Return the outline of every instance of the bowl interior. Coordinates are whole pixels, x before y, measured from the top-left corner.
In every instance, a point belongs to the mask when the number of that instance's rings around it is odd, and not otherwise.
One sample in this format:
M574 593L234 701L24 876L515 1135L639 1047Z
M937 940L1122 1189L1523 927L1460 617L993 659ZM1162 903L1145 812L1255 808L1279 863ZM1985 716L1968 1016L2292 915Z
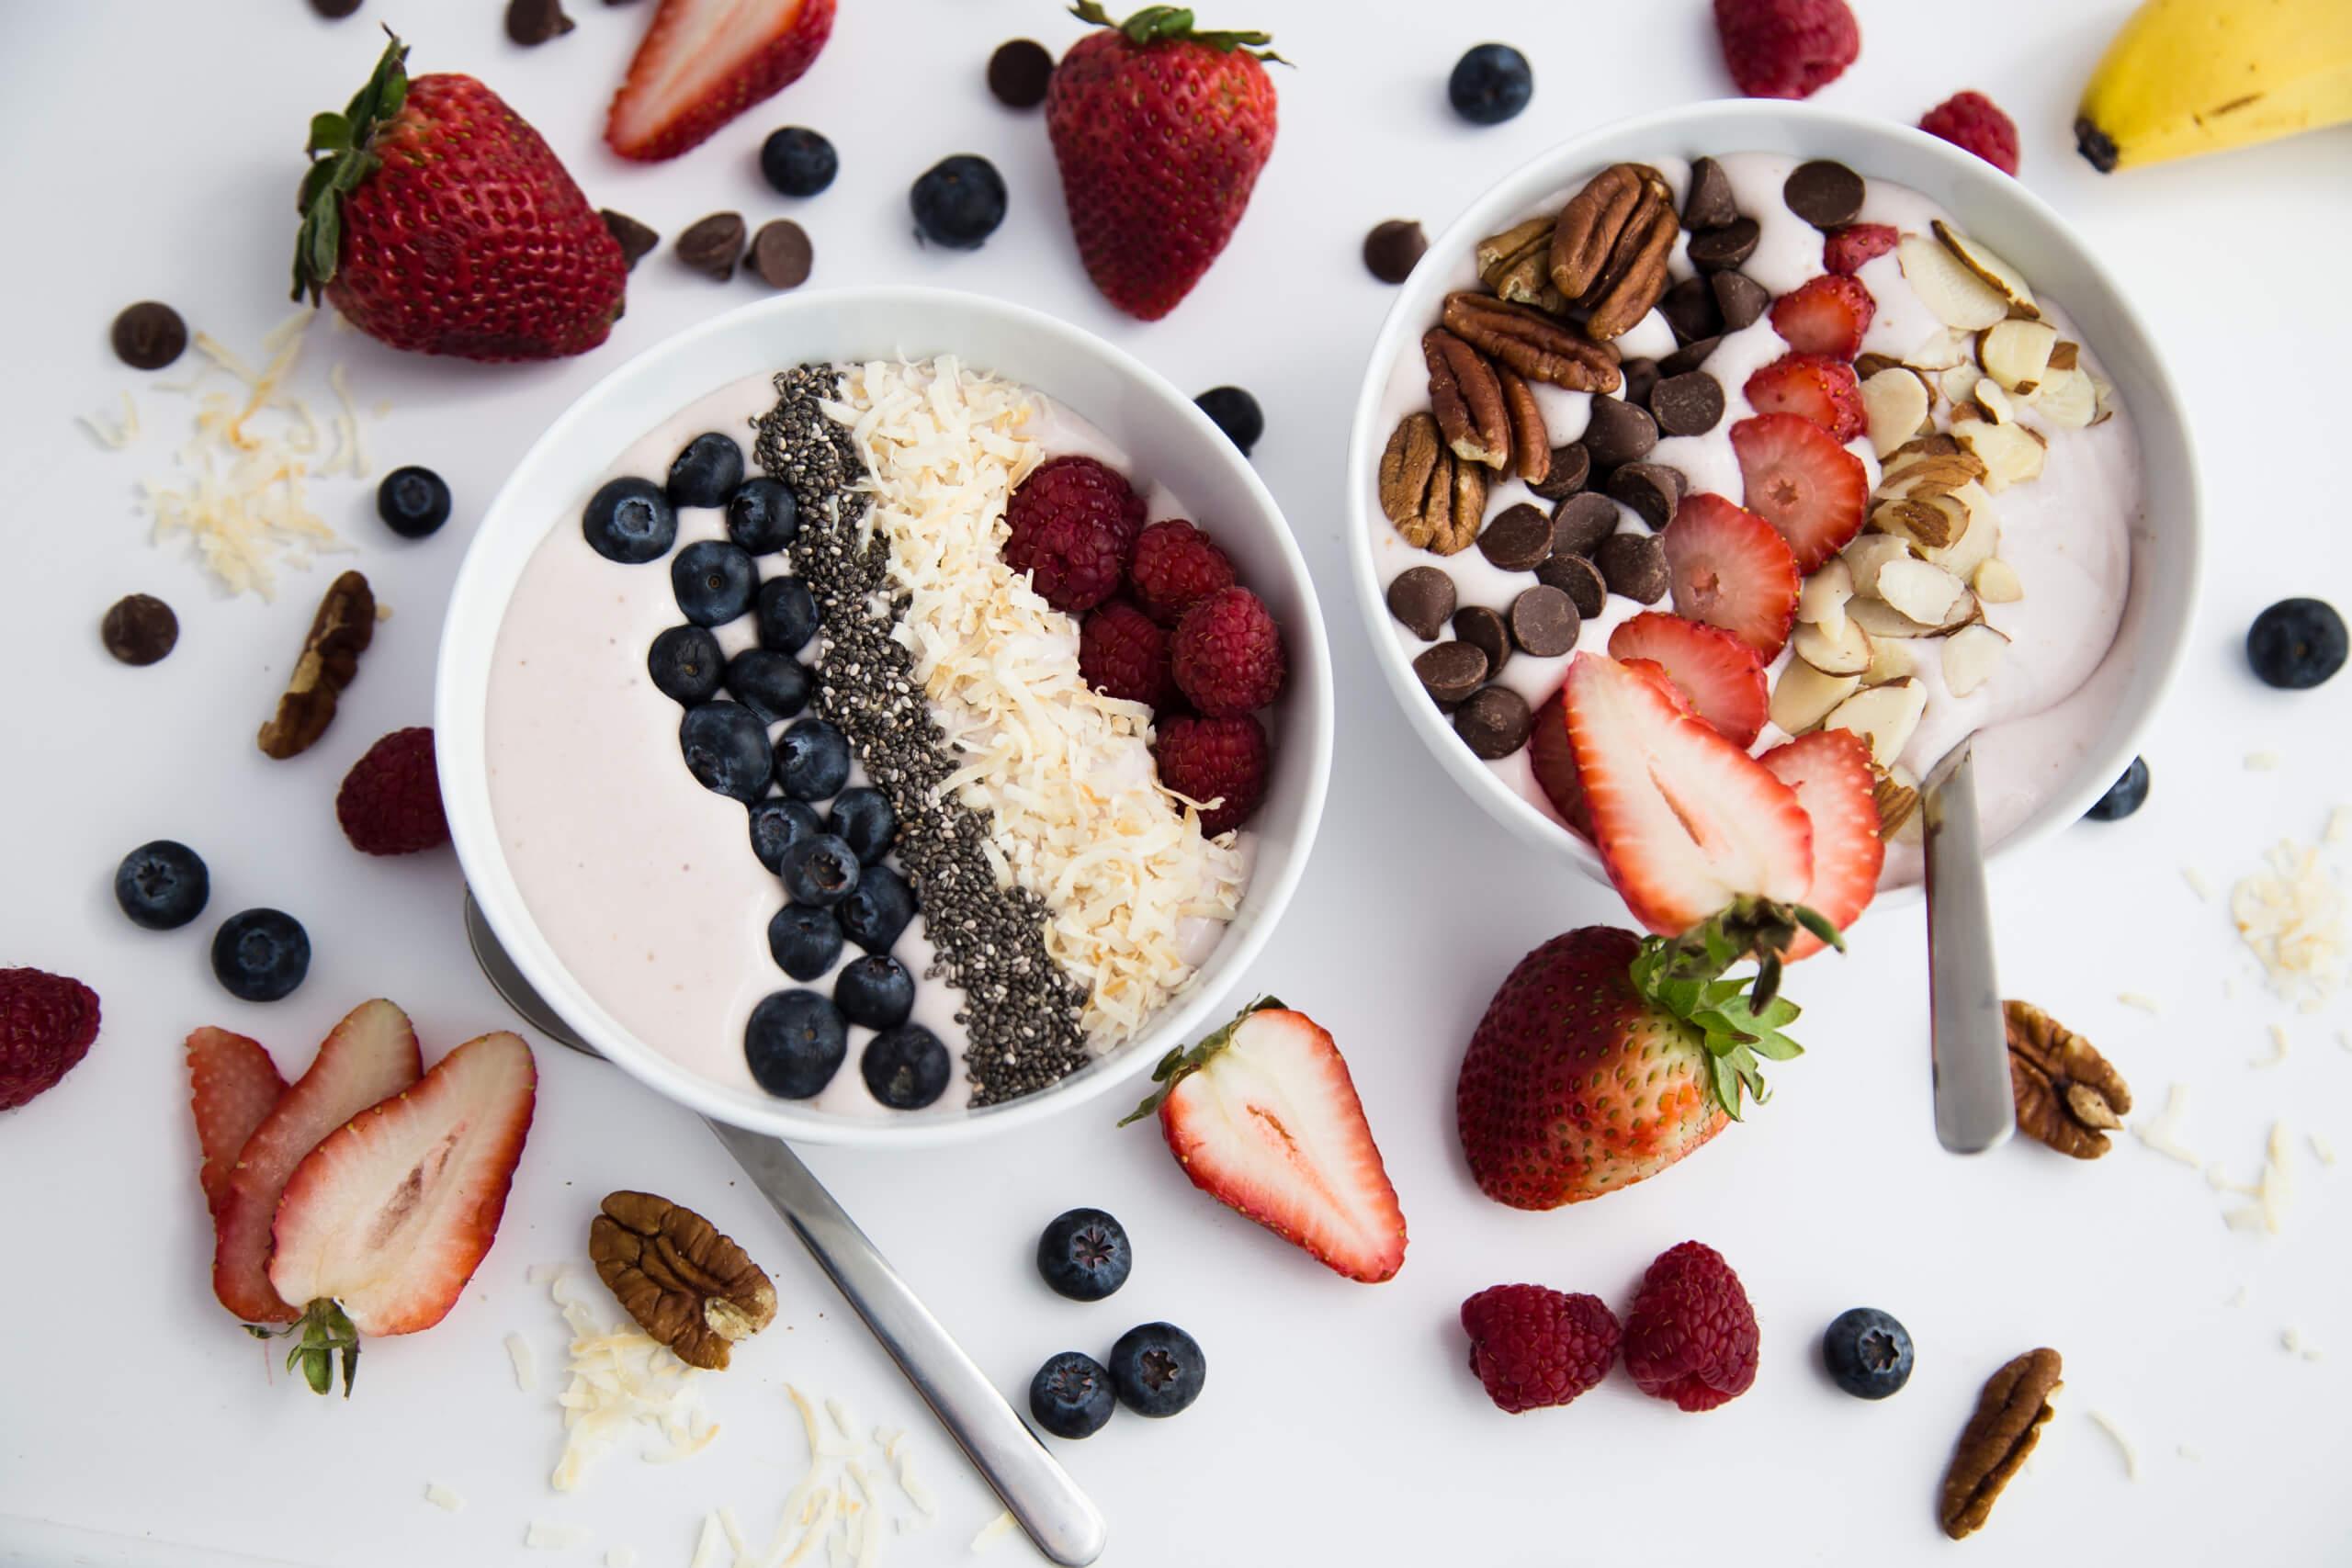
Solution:
M1226 993L1257 953L1295 888L1319 819L1329 769L1333 709L1327 641L1309 576L1277 506L1248 462L1185 396L1155 373L1092 335L1021 307L942 290L878 288L787 297L746 306L676 336L613 372L558 419L522 458L485 514L456 581L440 648L435 700L440 782L460 864L487 919L526 977L568 1022L625 1070L707 1115L781 1136L834 1143L938 1143L1012 1128L1106 1092L1181 1042L1205 1032ZM1050 1089L1010 1103L970 1111L847 1118L716 1083L680 1066L625 1029L570 975L535 923L499 844L487 778L485 722L493 647L507 604L528 559L551 527L570 526L615 457L668 415L727 382L806 362L949 355L1034 387L1089 420L1127 452L1138 473L1169 481L1195 507L1284 627L1292 671L1282 702L1267 716L1277 760L1268 800L1254 818L1256 865L1240 910L1208 962L1143 1033ZM666 732L646 743L673 745Z

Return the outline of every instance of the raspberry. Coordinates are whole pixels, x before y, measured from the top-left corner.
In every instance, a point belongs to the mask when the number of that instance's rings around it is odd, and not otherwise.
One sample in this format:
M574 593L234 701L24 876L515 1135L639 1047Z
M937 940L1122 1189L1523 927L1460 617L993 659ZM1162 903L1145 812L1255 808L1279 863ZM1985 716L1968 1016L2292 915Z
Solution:
M1217 803L1201 813L1202 831L1212 838L1241 824L1254 810L1263 796L1268 768L1268 742L1257 720L1247 714L1235 717L1215 718L1183 717L1166 720L1158 727L1154 750L1162 786L1198 803Z
M100 1005L95 993L76 980L29 968L0 968L0 1112L24 1105L53 1086L83 1058L99 1029Z
M1567 1404L1600 1382L1615 1360L1623 1330L1606 1304L1591 1294L1569 1294L1530 1283L1493 1286L1468 1298L1461 1306L1461 1321L1471 1340L1469 1363L1497 1407L1512 1414Z
M1132 604L1114 598L1088 613L1080 629L1080 672L1097 692L1114 697L1159 707L1171 693L1168 632Z
M1859 27L1845 0L1714 0L1714 15L1725 63L1739 91L1749 97L1804 98L1837 78L1859 55Z
M1625 1325L1623 1347L1627 1369L1642 1391L1693 1413L1713 1409L1747 1390L1753 1382L1758 1361L1758 1333L1754 1313L1738 1278L1719 1253L1697 1241L1685 1241L1659 1256L1647 1270Z
M1898 229L1887 224L1854 223L1830 231L1825 238L1824 266L1830 275L1854 276L1867 262L1894 250L1900 237Z
M1073 615L1092 608L1118 590L1144 518L1144 503L1121 475L1093 458L1074 456L1054 458L1033 471L1010 498L1007 509L1009 534L1003 548L1004 558L1015 570L1029 573L1034 589L1053 607Z
M1981 94L1969 91L1959 93L1929 111L1919 123L1919 129L1977 155L2007 175L2016 175L2019 165L2019 139L2015 124L2006 113Z
M1286 670L1280 633L1263 602L1247 589L1230 586L1202 599L1186 611L1176 630L1171 649L1172 671L1177 686L1200 714L1213 718L1247 714L1270 704L1280 691Z
M394 731L377 741L346 775L336 798L336 812L345 833L354 847L373 856L417 852L447 842L449 834L437 785L433 730L419 727Z
M1169 520L1150 525L1137 537L1129 571L1134 598L1146 614L1160 625L1173 627L1192 604L1213 592L1235 584L1237 578L1229 558L1210 537L1186 520Z

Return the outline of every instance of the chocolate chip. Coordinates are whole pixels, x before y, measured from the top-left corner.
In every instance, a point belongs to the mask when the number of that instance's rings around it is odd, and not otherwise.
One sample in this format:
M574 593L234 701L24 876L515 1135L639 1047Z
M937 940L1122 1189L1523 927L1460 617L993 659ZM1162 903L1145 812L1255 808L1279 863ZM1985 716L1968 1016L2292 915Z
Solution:
M1540 584L1523 591L1514 601L1509 616L1512 639L1521 649L1535 657L1559 657L1574 649L1580 629L1580 613L1567 593L1560 588Z
M166 657L175 646L178 631L175 615L164 602L144 593L134 593L118 601L104 613L100 628L103 646L118 660L132 666L148 666Z
M1719 334L1722 321L1709 280L1704 275L1689 277L1672 286L1660 299L1657 309L1673 331L1679 344Z
M1499 671L1510 655L1512 645L1510 631L1501 614L1483 606L1467 606L1453 615L1452 624L1455 637L1478 649L1487 659L1487 673L1489 677Z
M729 280L744 248L746 226L740 213L718 212L696 221L678 236L674 248L684 265L718 281Z
M1588 424L1581 439L1596 468L1607 470L1639 460L1656 446L1658 430L1650 413L1643 408L1611 396L1595 396L1590 400Z
M1511 755L1524 746L1532 730L1532 716L1525 700L1505 686L1487 686L1469 698L1453 715L1454 727L1476 756L1492 761Z
M1651 390L1659 378L1659 369L1657 362L1646 357L1624 361L1621 367L1622 385L1620 394L1626 402L1637 405L1645 405Z
M1553 556L1589 557L1604 540L1617 530L1621 516L1617 504L1602 493L1589 491L1564 501L1554 512Z
M1390 582L1386 593L1386 604L1393 616L1424 640L1434 640L1454 610L1457 600L1455 584L1444 570L1427 565L1408 569Z
M1542 509L1523 502L1508 508L1487 524L1476 539L1478 548L1489 562L1502 570L1528 571L1551 553L1553 547L1553 529L1550 518Z
M600 209L600 215L608 230L621 249L626 267L630 270L659 244L660 236L657 231L636 220L613 209Z
M518 45L535 46L572 30L575 24L563 13L559 0L511 0L505 15L505 29L511 40Z
M1659 430L1668 435L1686 436L1703 434L1719 423L1724 411L1724 396L1720 382L1702 370L1694 370L1662 380L1652 393L1651 410Z
M1530 490L1542 499L1557 502L1581 491L1589 480L1591 470L1590 454L1579 441L1552 448L1549 467L1544 480L1529 485Z
M1694 371L1709 358L1721 341L1719 337L1707 337L1690 343L1660 361L1658 367L1663 377L1670 378Z
M1021 39L1006 41L992 53L987 70L987 82L991 94L1004 106L1021 110L1035 107L1045 100L1055 64L1053 57L1041 44L1032 39Z
M1741 218L1725 226L1694 235L1689 243L1687 254L1690 264L1702 272L1709 273L1739 267L1754 254L1760 238L1760 228L1754 219Z
M1584 555L1556 554L1536 569L1538 581L1566 592L1582 617L1591 618L1603 613L1608 588L1599 570Z
M329 19L340 19L349 17L358 10L363 0L311 0L312 9L321 17Z
M1739 216L1731 182L1718 163L1711 157L1700 157L1691 165L1690 185L1681 217L1685 228L1696 231L1721 228L1736 220Z
M1372 229L1364 241L1363 253L1364 263L1371 274L1384 283L1400 284L1408 276L1428 248L1428 240L1419 221L1408 220L1386 220Z
M1827 160L1815 160L1797 166L1784 184L1783 199L1789 209L1819 230L1827 231L1851 222L1860 210L1866 188L1861 176L1841 164Z
M798 224L787 220L775 220L762 226L752 240L747 265L763 282L774 288L787 289L805 282L810 274L813 251L808 236Z
M141 301L123 310L113 321L110 336L113 350L127 366L142 370L159 369L175 362L184 351L189 339L185 321L175 309L156 301Z
M1442 641L1419 654L1413 660L1414 671L1430 696L1441 704L1464 702L1485 681L1487 671L1487 658L1476 645L1457 640Z
M1615 534L1601 543L1594 560L1610 591L1643 604L1655 604L1665 595L1669 584L1668 570L1662 547L1656 536L1637 534Z
M1610 497L1634 511L1654 530L1662 529L1670 520L1688 485L1681 471L1662 464L1639 462L1624 465L1611 475L1606 491Z
M1713 273L1711 281L1724 332L1739 332L1763 316L1770 302L1770 293L1753 279L1736 270Z

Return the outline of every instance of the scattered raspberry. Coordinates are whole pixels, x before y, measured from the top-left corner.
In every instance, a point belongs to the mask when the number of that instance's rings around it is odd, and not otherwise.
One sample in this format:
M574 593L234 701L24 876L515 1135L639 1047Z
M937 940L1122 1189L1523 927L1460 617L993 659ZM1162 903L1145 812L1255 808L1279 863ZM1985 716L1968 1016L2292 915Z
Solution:
M1268 742L1256 718L1246 714L1233 717L1213 718L1186 717L1165 720L1158 726L1154 750L1162 786L1198 803L1218 803L1200 815L1204 834L1214 837L1238 826L1251 814L1263 797L1268 768Z
M1697 1241L1687 1241L1668 1250L1650 1265L1624 1325L1623 1348L1627 1369L1642 1391L1693 1413L1713 1409L1750 1388L1758 1362L1758 1331L1753 1310L1737 1277L1719 1253Z
M1224 717L1250 713L1270 704L1280 691L1285 675L1285 660L1279 631L1264 604L1248 589L1230 586L1199 601L1184 613L1173 638L1171 660L1175 683L1198 712L1208 717Z
M1134 598L1147 615L1162 626L1174 627L1186 609L1202 598L1236 583L1236 574L1228 558L1209 536L1186 520L1167 520L1146 526L1136 540L1129 573Z
M1804 98L1837 78L1859 55L1859 25L1845 0L1714 0L1714 14L1726 66L1741 93L1753 97Z
M27 1103L52 1087L83 1058L96 1034L101 1016L96 994L76 980L29 968L0 968L0 1111L13 1110Z
M345 776L336 800L337 817L352 846L372 855L393 855L422 852L447 842L449 835L437 784L433 730L418 726L392 732L377 741Z
M1601 1381L1616 1359L1622 1333L1619 1322L1604 1303L1590 1294L1569 1294L1530 1283L1491 1286L1464 1302L1460 1317L1471 1341L1469 1363L1496 1405L1510 1414L1569 1403Z
M2014 177L2019 167L2019 141L2015 124L2006 113L1981 94L1970 91L1957 94L1931 110L1920 120L1919 129L1972 152Z
M1825 238L1824 255L1825 270L1833 275L1853 276L1867 262L1893 251L1900 239L1899 230L1889 224L1854 223L1830 231Z
M1106 695L1159 707L1172 693L1169 650L1170 634L1137 607L1125 600L1113 599L1087 614L1080 629L1080 672L1095 690Z
M1144 503L1120 474L1093 458L1074 456L1054 458L1034 470L1012 494L1006 508L1010 533L1003 548L1004 560L1016 570L1029 573L1035 589L1052 607L1075 615L1094 607L1118 590L1144 518Z

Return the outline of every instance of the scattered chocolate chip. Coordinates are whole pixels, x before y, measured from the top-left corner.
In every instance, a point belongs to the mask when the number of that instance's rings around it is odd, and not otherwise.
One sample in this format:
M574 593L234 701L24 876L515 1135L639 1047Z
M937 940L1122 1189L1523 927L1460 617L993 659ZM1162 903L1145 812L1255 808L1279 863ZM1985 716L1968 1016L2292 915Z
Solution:
M748 260L749 268L772 288L789 289L806 281L809 275L813 252L808 236L798 224L787 220L775 220L763 225L753 238Z
M1827 160L1814 160L1799 165L1784 183L1783 198L1789 209L1819 230L1827 231L1851 222L1860 212L1866 189L1861 176L1841 164Z
M559 0L510 0L505 16L505 28L510 40L521 46L535 46L572 30L575 24L563 12Z
M1017 109L1031 109L1045 101L1055 64L1053 57L1038 41L1020 38L1001 44L991 55L987 69L987 82L991 94L1004 106Z
M1558 502L1583 490L1590 478L1591 463L1589 453L1579 441L1552 448L1548 468L1544 480L1529 485L1530 490L1541 499Z
M358 10L363 0L311 0L312 9L321 17L327 19L340 19L349 17Z
M1670 581L1663 547L1654 535L1616 534L1604 540L1595 554L1595 563L1610 591L1643 604L1655 604L1665 595Z
M1488 663L1485 653L1474 644L1457 640L1442 641L1419 654L1413 660L1414 671L1430 696L1441 704L1464 702L1485 681Z
M1498 569L1513 571L1530 570L1552 552L1553 528L1550 518L1542 509L1523 502L1508 508L1487 524L1476 541L1481 553Z
M1651 390L1659 378L1659 369L1657 361L1645 358L1625 360L1620 367L1623 383L1620 394L1626 402L1637 405L1645 405Z
M1753 279L1738 271L1723 271L1712 275L1711 282L1723 329L1726 333L1740 331L1762 317L1771 302L1770 292Z
M1540 582L1565 592L1582 617L1589 618L1602 614L1608 588L1598 568L1583 555L1556 554L1537 568L1535 575Z
M1514 601L1509 616L1512 640L1522 650L1535 657L1559 657L1572 650L1579 636L1581 617L1577 606L1564 589L1542 584L1524 590Z
M109 654L126 665L143 666L153 664L167 656L175 648L178 633L175 615L167 604L148 594L134 593L119 600L105 612L100 626L102 642Z
M1428 248L1428 240L1419 221L1408 220L1388 220L1372 228L1363 243L1363 261L1369 271L1383 283L1400 284L1408 276Z
M1639 460L1656 446L1658 432L1651 414L1641 407L1611 396L1595 396L1590 400L1589 420L1581 439L1595 468L1605 470Z
M1703 434L1719 423L1724 411L1724 396L1720 382L1702 370L1693 370L1662 380L1653 391L1650 407L1658 429L1668 435L1687 436Z
M1466 606L1453 616L1452 626L1456 637L1478 649L1487 659L1487 673L1490 678L1500 671L1511 653L1513 640L1508 625L1501 614L1483 606Z
M180 357L189 339L184 320L175 309L157 301L142 301L124 309L113 321L110 336L113 350L123 362L135 369L151 370L165 367Z
M1657 309L1674 333L1679 344L1698 339L1719 334L1723 323L1708 276L1700 274L1673 285L1660 299Z
M746 226L741 215L731 211L715 213L695 222L680 234L674 245L677 255L685 265L722 283L731 277L737 262L744 251Z
M1634 511L1653 530L1663 529L1670 520L1688 485L1684 475L1678 469L1660 464L1640 462L1626 464L1611 474L1607 488L1608 496Z
M1525 700L1507 687L1489 685L1476 693L1453 715L1455 728L1476 756L1493 761L1513 754L1525 745L1532 728L1532 716Z
M1695 371L1709 358L1721 341L1719 337L1707 337L1691 342L1659 362L1658 368L1662 377L1669 378Z
M1725 226L1692 236L1686 251L1690 264L1701 272L1709 273L1737 268L1753 255L1760 238L1760 228L1754 219L1741 218Z
M1451 577L1442 570L1429 566L1418 566L1407 570L1391 581L1386 592L1386 604L1393 616L1424 640L1434 640L1453 613L1457 601L1456 588Z
M1603 493L1589 491L1565 500L1554 512L1553 558L1562 556L1590 557L1605 538L1616 532L1621 516L1617 504Z
M1692 163L1689 190L1681 215L1684 227L1694 231L1717 229L1732 223L1739 217L1732 184L1719 164L1711 157L1702 157Z
M633 270L638 262L658 246L660 236L656 231L632 218L610 209L600 209L600 216L622 252L627 268Z

